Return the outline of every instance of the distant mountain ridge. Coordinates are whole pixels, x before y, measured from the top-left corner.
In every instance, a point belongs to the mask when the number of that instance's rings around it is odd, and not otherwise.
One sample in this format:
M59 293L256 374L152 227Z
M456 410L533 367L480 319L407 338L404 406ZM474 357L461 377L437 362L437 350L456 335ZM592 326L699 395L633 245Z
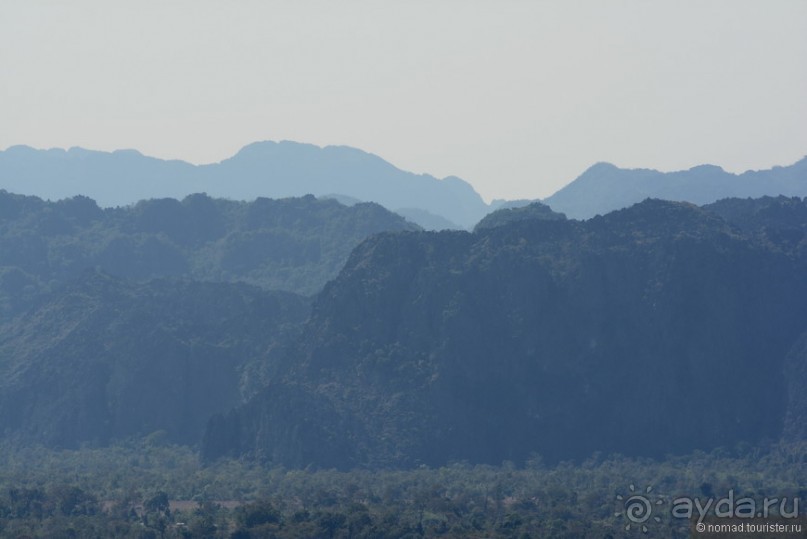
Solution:
M376 202L393 211L400 208L415 209L442 217L455 226L470 228L489 211L489 207L466 181L453 176L441 180L426 174L415 174L401 170L373 154L345 146L318 146L288 141L276 142L264 141L247 145L232 157L215 164L196 165L176 160L164 160L145 156L135 150L95 151L80 148L39 150L24 146L15 146L0 152L0 189L54 200L82 195L95 199L103 207L123 206L152 198L182 198L193 193L204 192L211 196L240 200L252 200L259 197L282 198L310 194L321 196L335 193L367 202Z
M564 213L571 219L587 219L599 214L604 215L612 211L625 208L648 198L687 202L699 205L711 203L724 198L754 198L777 195L807 197L807 156L794 164L789 166L777 166L770 169L733 174L713 165L699 165L688 170L665 173L650 169L622 169L608 163L595 164L569 184L542 201L555 211Z
M488 213L497 209L525 205L531 201L509 201L498 199L487 205L469 183L455 176L439 179L427 174L416 174L399 169L378 156L347 146L319 146L289 141L263 141L246 145L234 155L218 163L195 165L179 160L165 160L146 156L135 150L96 151L80 148L39 150L26 146L14 146L0 152L0 189L53 200L82 195L92 198L102 207L124 206L152 198L183 198L190 194L203 192L215 197L249 201L259 197L282 198L309 194L378 203L428 230L471 229ZM624 208L648 198L706 204L728 197L807 196L807 157L791 165L733 175L714 165L700 165L687 170L666 173L650 169L622 169L607 163L595 164L573 181L541 202L572 219L586 219Z

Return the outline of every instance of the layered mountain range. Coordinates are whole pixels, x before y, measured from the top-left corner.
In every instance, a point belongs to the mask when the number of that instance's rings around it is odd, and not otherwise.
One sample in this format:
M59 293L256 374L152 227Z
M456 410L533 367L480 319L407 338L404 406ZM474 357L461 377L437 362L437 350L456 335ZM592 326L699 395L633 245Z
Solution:
M345 206L332 199L318 200L311 196L278 200L260 198L248 203L217 199L200 194L176 199L153 199L118 208L101 208L90 198L79 196L54 202L0 191L0 430L8 438L67 448L86 442L103 443L164 430L169 441L198 444L209 416L237 405L264 385L262 374L270 352L286 335L295 333L308 316L311 299L293 292L314 295L339 272L354 247L373 233L419 229L373 202Z
M790 166L778 166L768 170L749 171L739 174L730 173L717 166L702 165L686 170L665 173L650 169L623 169L607 163L599 163L591 167L571 183L543 201L555 210L564 213L570 218L585 219L627 207L648 198L690 202L699 205L711 203L724 198L755 198L767 196L807 197L807 157Z
M435 465L457 460L492 463L526 460L534 452L550 460L583 458L597 451L652 456L776 439L785 433L785 418L803 430L803 377L788 377L785 372L804 372L799 336L807 329L807 283L805 279L805 202L785 198L757 201L727 201L708 210L681 203L650 201L585 222L533 217L471 232L379 234L355 249L342 273L318 296L300 339L287 347L271 370L269 386L245 405L210 421L203 448L207 457L248 454L287 466L364 466ZM759 216L755 226L747 216Z
M0 153L0 189L54 200L83 195L94 199L102 207L126 206L150 198L183 198L191 194L204 192L213 197L250 201L258 197L283 198L312 194L317 196L342 195L361 201L374 202L406 215L430 228L434 226L454 228L473 226L490 208L467 182L455 177L439 180L429 175L420 175L400 170L377 156L352 148L340 146L321 147L287 141L279 142L266 141L248 145L232 157L219 163L198 166L182 161L168 161L145 156L134 150L102 152L79 148L39 150L24 146L14 146Z
M807 436L807 201L798 197L731 198L701 205L652 199L581 222L572 218L594 210L580 194L578 208L521 201L462 224L474 231L426 232L376 203L365 203L329 183L323 196L239 201L200 194L147 200L109 208L75 192L96 164L62 177L71 196L55 202L0 191L0 431L5 440L59 447L109 443L159 432L172 442L198 446L207 460L230 456L293 467L369 468L444 464L455 460L479 463L522 462L540 453L547 461L583 459L597 452L654 457ZM307 172L295 172L298 183L313 187L319 157L324 170L340 169L321 156L330 153L342 160L350 151L269 143L248 148L227 165L234 181L248 177L273 153L304 152ZM90 154L86 162L110 162L110 179L120 158L132 159L131 174L145 161L154 167L145 183L172 184L162 167L195 177L203 167L152 160L134 153ZM770 171L764 182L776 188L785 176L796 189L804 179L800 164ZM40 152L19 147L0 154L0 169L21 156ZM83 151L52 152L55 160L78 160ZM621 170L599 164L613 180L617 192ZM710 186L709 168L694 171ZM359 153L357 162L381 160ZM632 196L645 196L636 180ZM651 175L659 186L671 178ZM693 187L689 199L703 194Z
M39 150L24 146L15 146L0 152L0 189L56 201L80 195L92 198L102 207L129 206L145 199L158 198L182 199L191 194L204 192L213 197L250 201L260 197L273 198L299 197L310 194L320 197L330 196L345 201L378 203L428 230L471 229L488 213L497 209L527 205L530 200L485 202L468 182L454 176L438 179L427 174L415 174L401 170L377 156L346 146L318 146L288 141L262 141L246 146L233 156L218 163L196 165L176 160L164 160L145 156L134 150L103 152L80 148ZM791 165L733 175L716 166L704 165L687 170L666 173L647 169L622 169L607 163L596 164L543 202L569 218L584 219L627 207L648 198L691 202L700 205L728 197L807 196L807 158Z

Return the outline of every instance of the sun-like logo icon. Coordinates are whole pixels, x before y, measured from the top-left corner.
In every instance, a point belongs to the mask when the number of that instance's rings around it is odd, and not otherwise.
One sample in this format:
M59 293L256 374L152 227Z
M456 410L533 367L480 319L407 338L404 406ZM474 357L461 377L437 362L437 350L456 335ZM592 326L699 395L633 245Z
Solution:
M643 493L637 493L636 485L630 484L629 489L631 494L626 498L621 495L617 495L616 499L622 503L622 509L616 512L614 516L621 517L625 517L628 521L624 528L627 531L631 530L634 525L640 528L644 534L648 532L647 522L651 519L657 523L661 523L661 519L658 515L652 516L654 506L662 505L664 502L663 498L652 494L653 486L647 486ZM651 501L651 497L656 499Z

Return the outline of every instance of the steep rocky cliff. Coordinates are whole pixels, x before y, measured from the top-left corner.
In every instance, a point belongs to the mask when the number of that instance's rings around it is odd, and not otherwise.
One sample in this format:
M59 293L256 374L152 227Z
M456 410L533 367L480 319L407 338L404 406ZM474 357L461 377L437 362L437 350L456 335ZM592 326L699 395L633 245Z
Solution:
M209 423L204 450L207 459L227 454L248 454L286 465L354 466L435 465L454 460L493 463L524 460L536 452L551 460L585 457L596 451L655 456L780 437L788 404L784 368L785 357L807 324L807 282L794 257L693 205L649 200L630 208L584 222L529 219L471 233L457 232L384 234L368 239L353 252L344 270L318 297L302 338L286 349L265 390L247 405Z

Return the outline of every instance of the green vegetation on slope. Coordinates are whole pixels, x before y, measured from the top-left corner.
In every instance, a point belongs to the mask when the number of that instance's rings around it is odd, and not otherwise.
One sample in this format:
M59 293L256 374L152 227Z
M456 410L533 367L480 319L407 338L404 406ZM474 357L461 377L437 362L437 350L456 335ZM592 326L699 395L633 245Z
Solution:
M380 234L359 245L342 272L317 298L301 337L279 359L270 385L242 407L211 420L202 450L207 458L249 455L274 464L339 468L438 465L459 459L474 463L523 462L535 450L551 461L585 458L597 451L656 457L780 437L797 389L785 377L787 355L807 326L807 286L799 259L732 226L717 216L693 205L652 200L587 222L529 219L475 232Z
M54 203L0 191L0 316L19 313L40 295L76 278L89 267L115 276L138 280L166 277L181 277L204 281L244 282L265 288L290 291L306 295L314 294L341 269L351 250L366 237L382 231L413 230L419 228L376 204L365 203L346 207L333 200L318 200L311 196L279 200L260 198L250 203L211 198L203 194L191 195L180 201L172 199L145 200L129 207L101 209L90 199L79 196Z
M309 313L309 299L288 292L266 291L244 284L157 280L143 284L131 283L102 274L90 273L48 297L38 307L0 327L0 430L6 438L40 442L53 447L74 447L82 443L106 444L113 440L162 430L173 443L198 444L208 417L234 407L255 390L250 387L261 380L249 374L252 365L265 362L271 348L298 329Z

